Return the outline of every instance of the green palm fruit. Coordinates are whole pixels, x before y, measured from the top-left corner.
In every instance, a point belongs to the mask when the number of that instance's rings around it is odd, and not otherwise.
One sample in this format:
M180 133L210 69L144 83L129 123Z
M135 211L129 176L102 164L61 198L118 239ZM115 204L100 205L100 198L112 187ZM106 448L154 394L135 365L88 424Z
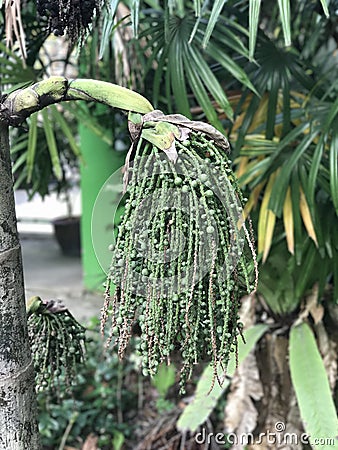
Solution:
M195 363L212 360L216 379L218 363L226 369L231 353L237 354L237 339L243 329L238 314L240 296L254 291L257 266L253 242L244 220L242 195L230 166L227 154L229 145L225 137L210 126L199 122L192 122L180 115L165 116L158 110L144 116L142 120L136 114L130 117L134 142L127 157L124 177L126 194L125 214L120 225L117 240L113 246L113 258L107 282L106 299L102 315L103 327L107 320L111 306L111 341L118 346L119 356L123 356L131 336L134 323L138 320L141 330L139 351L142 356L144 374L154 375L161 361L169 362L173 352L179 352L182 358L181 381L182 389Z

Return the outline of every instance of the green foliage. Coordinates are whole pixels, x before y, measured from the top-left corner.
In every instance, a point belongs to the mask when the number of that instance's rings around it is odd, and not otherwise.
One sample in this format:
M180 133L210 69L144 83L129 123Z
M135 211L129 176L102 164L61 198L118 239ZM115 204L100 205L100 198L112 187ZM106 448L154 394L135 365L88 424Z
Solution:
M165 86L166 108L170 113L176 110L185 115L191 117L190 109L193 104L189 99L197 99L197 104L201 106L209 122L218 129L224 129L219 119L212 98L216 101L219 108L226 113L229 118L233 118L233 112L223 86L227 82L237 80L243 85L255 92L255 88L239 64L230 56L235 53L247 58L249 53L242 41L246 29L237 27L236 22L225 15L219 18L211 40L203 52L201 50L206 24L206 20L201 20L197 29L191 39L194 28L195 20L193 16L187 13L183 18L173 15L168 18L162 14L154 14L152 10L142 21L142 26L145 30L140 33L140 39L146 39L146 45L138 48L138 52L143 68L144 74L151 84L147 83L151 88L149 93L152 97L155 105L162 105L163 100L162 87ZM217 66L218 71L217 76L212 67ZM148 55L150 51L151 57L147 56L143 59L141 55ZM222 73L222 83L219 77L218 73ZM173 105L172 99L174 99L175 107ZM169 63L175 60L175 64Z
M331 394L326 371L313 334L307 323L301 323L292 327L290 335L290 366L291 376L297 399L305 429L310 437L309 441L312 443L312 447L316 449L328 450L337 446L338 421L335 406ZM332 437L336 441L333 446L329 444L323 444L319 445L318 442L324 441Z
M156 400L156 407L159 413L167 412L173 409L175 405L172 401L166 400L169 388L175 384L176 376L176 369L173 364L169 365L162 363L159 367L157 372L151 379L151 384L157 389L159 396Z
M23 87L31 83L35 76L32 68L25 66L21 58L7 48L3 42L0 42L0 64L1 70L0 89L0 93L4 94L9 92L11 90L11 86L15 85L15 88Z
M13 163L12 171L15 178L15 189L25 189L31 198L36 192L43 197L51 192L64 193L72 186L76 179L76 175L81 157L79 148L73 136L75 134L74 127L66 122L59 111L53 107L42 116L39 116L37 112L28 119L29 129L28 134L21 129L12 131L12 137L11 156ZM45 137L46 128L50 136L49 142ZM44 129L45 122L49 125Z
M175 383L176 373L175 367L172 365L168 366L164 364L161 364L157 372L151 380L151 382L157 390L161 397L165 397L170 387Z
M215 385L211 391L213 376L213 369L210 364L203 372L197 384L194 399L184 410L177 423L177 428L183 431L188 430L194 433L199 426L203 424L208 418L216 406L219 399L225 392L236 369L237 363L234 358L231 358L227 369L225 372L221 366L218 367L219 376L223 381L222 385ZM269 326L261 324L252 327L244 331L243 335L246 341L239 341L238 348L238 364L244 361L246 357L255 346L258 341L267 330Z
M328 283L334 285L333 300L337 300L337 277L336 273L338 240L336 231L338 227L336 178L337 166L336 136L337 110L337 85L334 73L336 62L332 40L336 32L336 24L333 20L334 4L330 5L330 19L325 19L314 2L310 4L300 1L291 8L292 36L293 46L287 49L283 48L276 17L268 14L267 9L271 3L267 2L261 11L268 19L266 29L258 31L256 58L255 64L248 64L246 70L261 97L256 96L247 90L236 104L236 114L232 132L233 139L236 143L233 156L238 156L238 172L242 186L247 186L249 200L245 211L252 214L258 237L258 251L263 263L259 288L273 312L277 314L288 314L296 309L302 298L315 282L319 283L319 299ZM272 279L277 279L277 287L270 284ZM304 22L312 25L304 27Z

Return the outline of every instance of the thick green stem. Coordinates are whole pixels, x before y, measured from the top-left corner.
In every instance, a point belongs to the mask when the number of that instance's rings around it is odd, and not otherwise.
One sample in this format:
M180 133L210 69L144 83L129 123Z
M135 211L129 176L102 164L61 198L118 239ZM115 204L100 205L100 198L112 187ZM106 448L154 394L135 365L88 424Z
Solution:
M1 426L0 439L0 450L39 450L40 446L38 433L34 373L28 337L21 252L17 229L9 147L8 130L8 125L0 120L0 422Z
M126 88L110 83L97 80L83 79L69 80L63 77L54 76L25 88L16 90L9 94L0 105L0 118L7 121L10 125L16 126L21 124L28 117L35 112L42 110L46 106L65 101L80 100L99 102L108 106L144 114L152 111L153 108L149 101L139 94Z

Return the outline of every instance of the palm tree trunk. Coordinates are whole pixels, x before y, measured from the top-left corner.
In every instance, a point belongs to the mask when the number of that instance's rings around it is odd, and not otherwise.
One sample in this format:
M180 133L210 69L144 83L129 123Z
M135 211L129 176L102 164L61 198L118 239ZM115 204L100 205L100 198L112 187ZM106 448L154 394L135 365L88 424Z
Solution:
M38 433L34 373L28 337L21 252L17 229L9 147L8 124L0 120L0 450L40 450L40 446Z

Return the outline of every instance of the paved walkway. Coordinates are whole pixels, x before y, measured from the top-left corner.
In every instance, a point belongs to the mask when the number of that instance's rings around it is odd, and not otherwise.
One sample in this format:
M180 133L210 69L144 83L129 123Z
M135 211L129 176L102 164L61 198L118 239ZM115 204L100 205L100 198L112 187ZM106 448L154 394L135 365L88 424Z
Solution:
M102 294L98 294L85 292L82 283L82 271L80 258L72 257L67 257L62 255L53 235L49 234L30 234L20 233L22 249L26 292L26 298L36 295L40 296L43 300L56 299L62 300L76 319L83 323L87 323L90 318L100 316L100 309L103 302L103 298Z

